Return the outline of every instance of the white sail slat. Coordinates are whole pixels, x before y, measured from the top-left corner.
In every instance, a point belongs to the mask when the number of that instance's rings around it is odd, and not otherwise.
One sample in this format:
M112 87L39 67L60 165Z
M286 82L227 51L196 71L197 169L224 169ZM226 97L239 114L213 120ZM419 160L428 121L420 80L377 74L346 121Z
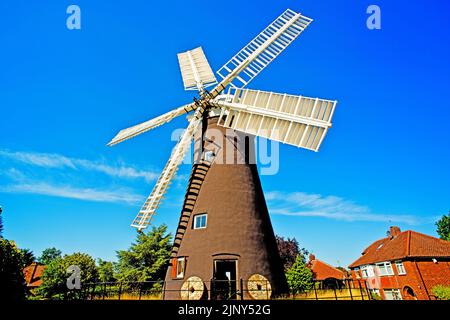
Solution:
M331 124L332 118L337 101L269 92L245 89L231 89L228 93L228 101L214 100L210 102L213 106L222 108L219 125L249 134L258 136L314 151L318 151L323 140Z

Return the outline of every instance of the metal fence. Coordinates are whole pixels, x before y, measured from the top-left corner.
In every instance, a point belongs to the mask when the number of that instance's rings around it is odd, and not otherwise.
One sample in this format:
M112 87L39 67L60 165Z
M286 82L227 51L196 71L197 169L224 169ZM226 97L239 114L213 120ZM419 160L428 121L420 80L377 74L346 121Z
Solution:
M207 281L197 285L193 283L189 286L179 289L169 289L172 287L167 282L161 281L131 282L105 282L84 284L76 296L71 295L77 299L92 300L149 300L176 299L195 300L200 299L223 300L245 300L249 299L264 300L272 299L293 300L372 300L372 297L364 281L346 279L344 280L337 280L313 281L308 290L298 292L280 293L271 290L270 285L262 283L260 280L256 282L240 280L233 281L215 280ZM203 288L201 291L192 287Z
M329 279L321 281L314 281L311 289L303 292L289 294L291 299L300 300L372 300L373 298L367 286L365 281L349 279L338 280L336 279Z

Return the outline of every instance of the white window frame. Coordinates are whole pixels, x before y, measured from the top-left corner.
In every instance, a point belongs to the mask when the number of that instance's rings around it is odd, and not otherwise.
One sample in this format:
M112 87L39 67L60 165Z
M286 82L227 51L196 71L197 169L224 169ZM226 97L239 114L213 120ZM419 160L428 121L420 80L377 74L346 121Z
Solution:
M383 289L384 295L385 300L403 300L401 294L400 290L398 289ZM389 294L389 299L388 297Z
M361 274L362 278L368 278L368 273L367 266L362 266L361 269Z
M213 162L215 155L214 151L208 150L209 151L205 151L203 155L203 160L204 160L211 163Z
M399 260L400 261L396 261L395 264L397 269L398 275L406 275L406 270L404 266L403 261Z
M386 262L385 264L388 275L390 276L394 275L394 273L391 262Z
M368 278L373 277L375 276L374 267L373 265L365 265L361 267L361 272L362 278Z
M369 265L367 269L368 271L368 276L370 277L374 277L375 275L375 270L374 265Z
M207 226L207 213L202 213L204 214L200 214L194 215L194 222L193 229L205 229ZM204 226L198 226L197 223L198 219L202 219L200 218L205 217L205 221Z
M177 257L176 272L176 278L178 279L182 279L184 278L184 274L185 268L186 258L184 257L179 257L178 259ZM181 261L182 268L183 269L179 270L179 267Z
M390 276L394 275L394 274L391 262L382 262L380 263L376 263L376 266L378 270L379 276Z

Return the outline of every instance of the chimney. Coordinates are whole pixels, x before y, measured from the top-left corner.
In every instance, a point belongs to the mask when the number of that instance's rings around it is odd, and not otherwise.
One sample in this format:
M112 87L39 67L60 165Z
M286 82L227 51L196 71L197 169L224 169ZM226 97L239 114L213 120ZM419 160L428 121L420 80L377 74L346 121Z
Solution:
M399 227L395 226L391 226L389 230L389 234L391 237L395 237L401 233L401 231Z
M309 260L310 262L314 260L316 260L316 258L314 254L310 254L309 256Z

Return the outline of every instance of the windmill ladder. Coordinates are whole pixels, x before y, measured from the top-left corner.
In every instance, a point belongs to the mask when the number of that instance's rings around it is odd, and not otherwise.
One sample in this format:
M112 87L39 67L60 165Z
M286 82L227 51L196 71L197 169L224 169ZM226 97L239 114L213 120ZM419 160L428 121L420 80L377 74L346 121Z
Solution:
M189 222L202 185L205 179L207 173L210 167L211 167L211 163L205 160L201 160L198 164L194 164L190 177L188 187L186 192L181 214L176 234L174 240L171 256L172 258L177 257L178 251L187 228L189 227Z

